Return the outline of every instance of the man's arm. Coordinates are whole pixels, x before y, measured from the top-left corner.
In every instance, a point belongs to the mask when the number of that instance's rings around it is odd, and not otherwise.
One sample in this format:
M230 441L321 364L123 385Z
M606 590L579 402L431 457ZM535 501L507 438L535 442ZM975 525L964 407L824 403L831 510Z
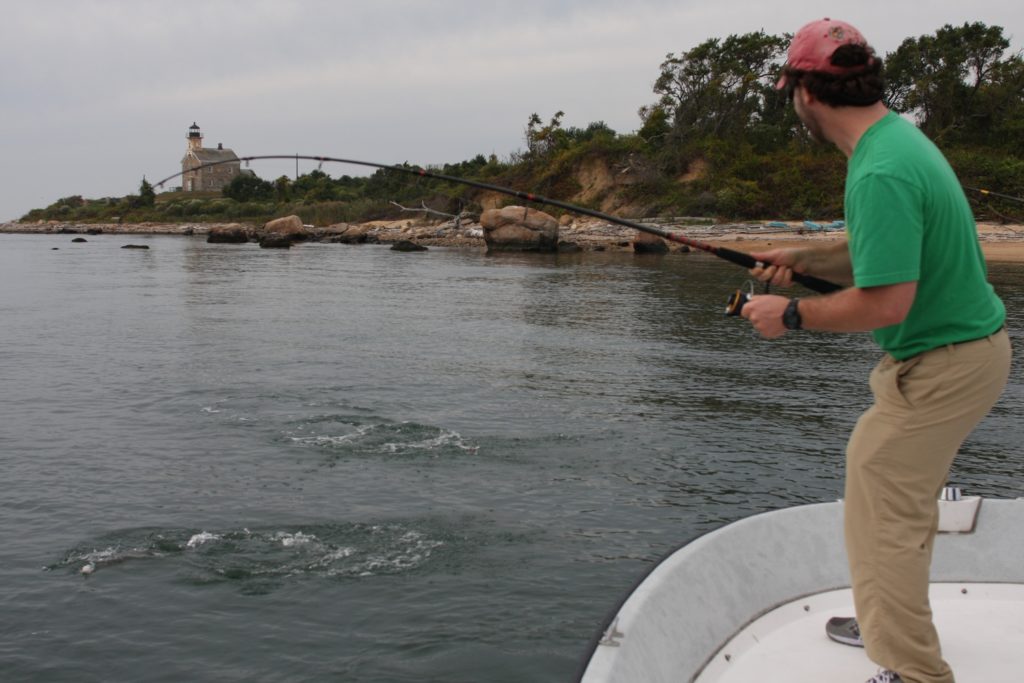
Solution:
M791 286L793 272L810 275L849 286L853 284L853 270L846 239L823 246L788 249L779 249L751 254L756 260L771 264L765 268L752 269L751 273L760 280L779 286Z
M865 332L903 322L910 310L916 295L917 281L911 281L891 285L863 288L852 287L824 296L801 299L798 306L803 329L837 332ZM782 315L789 302L788 298L775 295L754 296L744 304L741 313L765 338L776 338L788 332L782 322Z

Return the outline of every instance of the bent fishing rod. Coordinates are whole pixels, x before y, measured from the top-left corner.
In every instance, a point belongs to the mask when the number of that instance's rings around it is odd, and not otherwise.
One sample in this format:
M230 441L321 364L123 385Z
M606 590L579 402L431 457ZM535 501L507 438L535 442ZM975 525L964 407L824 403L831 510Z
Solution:
M321 164L328 162L356 165L392 171L459 184L507 195L535 204L551 206L573 213L591 217L658 236L664 239L703 251L748 269L772 265L757 260L749 254L693 239L680 233L666 230L539 195L492 184L438 173L414 166L402 166L348 159L320 156L294 155L264 155L241 157L237 159L246 163L257 160L304 160L315 161ZM818 293L829 293L843 288L839 285L813 276L796 273L792 273L793 280ZM202 164L194 168L176 173L154 184L155 187L161 187L169 181L190 172L233 162L237 160L221 160ZM727 313L736 316L748 296L739 292L731 297Z
M1000 193L986 189L972 187L964 185L965 189L973 191L987 197L994 197L1024 203L1024 198Z

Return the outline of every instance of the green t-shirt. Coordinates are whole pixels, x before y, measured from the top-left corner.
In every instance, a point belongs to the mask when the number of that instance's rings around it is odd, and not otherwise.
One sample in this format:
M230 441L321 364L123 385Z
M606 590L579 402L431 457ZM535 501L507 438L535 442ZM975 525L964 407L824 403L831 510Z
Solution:
M977 236L974 217L956 175L938 148L914 125L891 112L862 135L849 161L845 195L845 214L855 285L861 288L917 281L917 294L905 321L872 332L882 349L900 360L940 346L978 338L996 331L1005 320L1005 307L987 280L987 271Z

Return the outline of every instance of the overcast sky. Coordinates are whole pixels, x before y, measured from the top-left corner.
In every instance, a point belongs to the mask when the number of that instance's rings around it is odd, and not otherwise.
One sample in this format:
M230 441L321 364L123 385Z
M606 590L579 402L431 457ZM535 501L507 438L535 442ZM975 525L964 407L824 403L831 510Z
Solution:
M524 146L523 133L529 115L536 111L546 122L557 110L565 111L564 125L581 127L600 120L624 134L640 125L637 109L656 100L651 88L666 54L684 52L707 39L760 30L781 35L827 13L855 24L882 54L895 49L904 38L930 34L944 24L977 21L1002 26L1018 50L1024 37L1024 5L1018 0L889 0L831 5L817 1L713 0L495 0L184 0L180 1L120 0L3 0L0 27L0 106L4 142L0 183L0 220L10 220L71 194L94 198L135 193L143 176L154 182L180 170L189 125L197 121L210 148L222 143L240 155L301 154L336 156L386 163L441 164L494 153L503 158ZM294 164L255 163L252 170L267 180L294 171ZM366 173L361 167L325 166L332 175Z

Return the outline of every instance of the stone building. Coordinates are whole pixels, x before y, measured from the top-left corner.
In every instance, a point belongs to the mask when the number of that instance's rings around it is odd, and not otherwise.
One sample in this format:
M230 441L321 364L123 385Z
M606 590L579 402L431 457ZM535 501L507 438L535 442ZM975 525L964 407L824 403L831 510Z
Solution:
M203 137L195 121L189 129L187 140L188 146L186 154L181 161L183 174L182 189L187 192L198 191L220 191L236 177L242 174L240 160L232 150L224 148L219 142L216 149L202 147ZM208 163L217 165L200 168Z

